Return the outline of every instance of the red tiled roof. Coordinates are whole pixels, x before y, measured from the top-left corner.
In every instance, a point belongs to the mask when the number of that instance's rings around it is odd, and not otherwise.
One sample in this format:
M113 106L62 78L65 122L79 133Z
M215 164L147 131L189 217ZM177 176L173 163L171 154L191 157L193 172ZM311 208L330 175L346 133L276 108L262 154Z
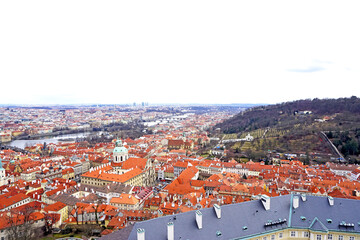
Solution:
M4 197L5 198L0 198L0 209L3 209L26 199L30 197L23 193L20 193L16 195L8 198Z
M149 160L142 158L130 158L125 161L124 161L122 165L122 169L127 169L136 168L136 167L141 169L144 170L147 162Z
M57 202L55 203L50 205L44 208L44 211L47 212L57 212L66 207L66 204L65 204L61 202Z

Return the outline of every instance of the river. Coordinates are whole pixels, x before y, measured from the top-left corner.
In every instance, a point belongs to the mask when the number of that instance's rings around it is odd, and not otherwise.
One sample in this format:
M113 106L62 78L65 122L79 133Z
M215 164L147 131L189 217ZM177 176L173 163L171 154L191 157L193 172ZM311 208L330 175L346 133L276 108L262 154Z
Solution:
M61 142L61 139L73 139L74 142L76 139L77 138L83 138L92 133L90 132L84 132L86 133L81 133L69 134L61 135L53 137L47 137L34 140L15 140L11 142L2 145L5 145L12 146L24 149L25 147L34 145L39 143L43 144L45 141L47 144L52 143L56 143ZM65 141L68 142L70 141Z

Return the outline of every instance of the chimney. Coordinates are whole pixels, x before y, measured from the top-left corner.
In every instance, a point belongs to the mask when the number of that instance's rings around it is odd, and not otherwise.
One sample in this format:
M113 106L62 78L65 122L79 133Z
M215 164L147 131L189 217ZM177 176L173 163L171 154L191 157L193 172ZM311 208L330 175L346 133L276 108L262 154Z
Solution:
M334 198L330 196L328 196L328 201L330 206L333 206L334 204Z
M270 209L270 197L269 197L266 195L262 195L261 197L261 201L266 211Z
M217 218L220 219L221 217L221 209L219 205L218 204L214 204L214 207L213 205Z
M138 228L137 231L137 240L145 240L145 230L141 228Z
M299 207L299 196L293 196L293 208L295 209Z
M169 222L167 225L167 240L174 240L174 224L173 222Z
M303 202L307 201L306 200L306 194L302 194L301 197Z
M196 221L198 228L198 229L202 229L202 214L198 209L196 212Z

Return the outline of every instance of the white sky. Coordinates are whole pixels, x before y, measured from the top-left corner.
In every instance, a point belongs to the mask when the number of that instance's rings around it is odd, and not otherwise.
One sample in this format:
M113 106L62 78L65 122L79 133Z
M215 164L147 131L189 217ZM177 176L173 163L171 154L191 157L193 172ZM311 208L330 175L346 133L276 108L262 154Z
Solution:
M360 1L304 1L249 1L231 0L207 1L187 0L176 1L166 0L162 1L67 0L21 1L0 1L0 103L28 104L99 103L119 104L145 101L151 103L273 103L308 98L330 98L360 96Z

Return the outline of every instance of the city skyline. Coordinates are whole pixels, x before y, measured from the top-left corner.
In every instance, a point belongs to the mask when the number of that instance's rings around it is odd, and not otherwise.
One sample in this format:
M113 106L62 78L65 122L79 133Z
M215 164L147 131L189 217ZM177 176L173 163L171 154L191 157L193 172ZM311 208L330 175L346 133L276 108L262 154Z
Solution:
M360 71L360 38L356 31L360 16L356 13L356 1L346 1L340 5L333 1L310 1L292 2L282 1L253 3L202 1L174 3L165 1L145 2L147 1L121 3L114 1L103 3L93 1L31 2L21 1L21 5L10 1L0 3L0 20L5 23L0 28L3 36L0 40L0 56L2 87L0 104L121 104L146 101L150 103L211 104L252 103L266 103L271 104L307 98L331 98L348 97L358 94Z

